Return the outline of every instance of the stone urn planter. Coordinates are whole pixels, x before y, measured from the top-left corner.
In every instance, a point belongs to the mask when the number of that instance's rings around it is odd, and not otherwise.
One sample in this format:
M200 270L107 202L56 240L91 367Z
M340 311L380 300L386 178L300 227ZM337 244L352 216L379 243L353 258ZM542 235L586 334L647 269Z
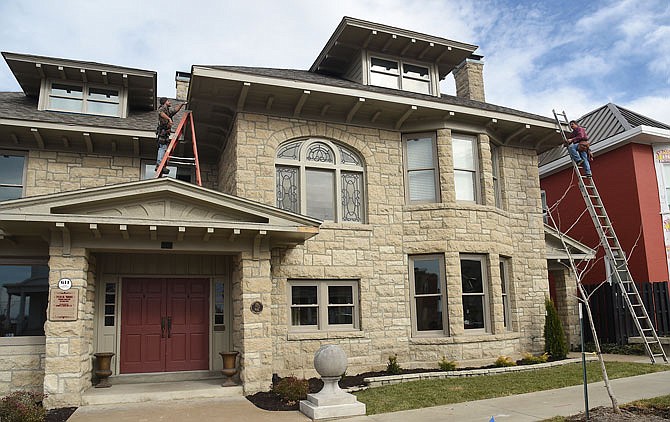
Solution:
M108 377L112 374L111 367L111 359L115 354L111 352L94 353L94 355L96 358L98 370L97 368L94 372L98 378L99 382L94 386L97 388L103 388L112 387Z
M227 378L221 386L234 386L236 385L232 378L236 375L238 371L237 364L237 357L239 353L238 351L233 351L229 352L219 352L223 360L223 365L222 374Z

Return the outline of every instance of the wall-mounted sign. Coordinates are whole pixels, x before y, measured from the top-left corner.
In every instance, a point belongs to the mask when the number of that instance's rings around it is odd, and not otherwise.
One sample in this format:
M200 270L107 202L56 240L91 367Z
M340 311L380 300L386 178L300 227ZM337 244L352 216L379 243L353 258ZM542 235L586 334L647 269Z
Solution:
M71 279L65 278L63 278L58 281L58 285L59 289L64 291L68 290L72 287L72 283Z
M64 291L53 289L50 290L49 311L49 319L52 321L77 321L78 299L78 289Z
M255 301L251 304L250 309L254 314L259 314L262 312L263 308L263 304L259 301Z

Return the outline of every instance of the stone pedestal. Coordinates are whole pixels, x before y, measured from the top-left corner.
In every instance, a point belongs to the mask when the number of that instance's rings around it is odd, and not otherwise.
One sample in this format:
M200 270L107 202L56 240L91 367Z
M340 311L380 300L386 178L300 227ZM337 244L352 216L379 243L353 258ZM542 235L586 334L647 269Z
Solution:
M314 420L353 416L365 415L366 407L364 403L358 402L355 396L340 389L338 382L341 376L347 369L347 358L343 350L338 345L324 345L315 353L314 364L315 368L322 378L324 386L320 392L308 395L306 400L300 401L300 411L307 416Z

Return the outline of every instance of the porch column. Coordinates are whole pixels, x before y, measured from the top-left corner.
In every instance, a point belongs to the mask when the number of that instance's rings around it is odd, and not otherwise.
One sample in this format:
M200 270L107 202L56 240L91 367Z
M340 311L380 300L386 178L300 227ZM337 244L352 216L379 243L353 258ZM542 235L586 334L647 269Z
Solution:
M270 267L270 251L257 252L255 257L251 252L242 252L238 257L238 261L233 276L233 288L234 336L233 340L234 348L241 352L241 379L243 383L244 394L252 394L259 391L265 391L271 383L272 377L273 345L271 334L271 297L272 285ZM256 302L262 303L262 310L258 313L258 306L252 312L252 306Z
M63 248L59 246L50 246L49 279L50 299L47 311L47 321L45 325L46 346L45 361L44 393L48 395L45 401L45 408L54 408L81 405L81 395L91 384L93 341L93 313L95 280L94 279L94 259L85 248L71 248L68 255L63 255ZM58 281L64 278L70 279L73 285L68 292L77 292L78 298L76 305L76 320L72 321L51 320L54 304L51 300L51 291L58 290Z
M556 297L555 304L558 314L563 325L565 334L570 348L572 350L578 347L580 343L580 333L577 296L578 295L575 276L570 269L561 266L549 269L555 284Z

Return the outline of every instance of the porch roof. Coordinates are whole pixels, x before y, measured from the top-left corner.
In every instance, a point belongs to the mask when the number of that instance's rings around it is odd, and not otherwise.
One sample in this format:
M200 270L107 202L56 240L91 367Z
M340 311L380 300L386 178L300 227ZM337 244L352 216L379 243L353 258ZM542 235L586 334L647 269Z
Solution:
M217 252L234 251L236 242L253 241L256 246L265 241L269 246L296 245L318 234L321 221L308 217L284 211L274 207L169 178L161 178L68 192L18 199L0 203L0 238L11 240L26 236L40 236L47 240L52 232L61 233L64 246L76 237L81 246L93 248L126 250L131 249L168 249Z

